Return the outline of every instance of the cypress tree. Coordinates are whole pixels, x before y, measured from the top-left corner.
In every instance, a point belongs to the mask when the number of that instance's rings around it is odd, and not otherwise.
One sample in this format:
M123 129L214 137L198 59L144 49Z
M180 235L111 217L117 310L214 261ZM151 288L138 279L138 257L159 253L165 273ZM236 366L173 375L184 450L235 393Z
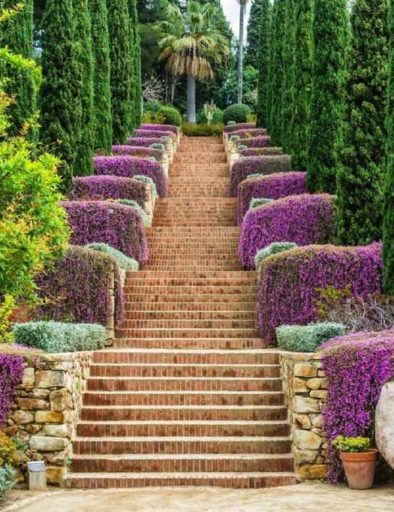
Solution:
M113 143L120 144L124 143L129 133L131 111L130 110L130 74L131 70L130 55L130 29L128 5L128 0L107 0L110 44L111 76L112 125L113 127Z
M361 245L370 243L381 238L383 189L385 169L385 153L384 146L386 138L385 127L388 46L388 0L357 0L353 5L351 16L351 42L348 67L349 73L347 88L347 104L345 142L345 149L343 155L343 163L338 174L337 188L338 228L338 241L343 244L354 245Z
M141 122L142 99L141 72L141 53L139 29L137 8L136 7L136 0L129 0L130 31L131 35L130 40L132 44L130 55L131 63L130 86L130 97L132 113L130 126L131 130L139 126Z
M43 84L41 90L41 140L48 150L57 155L61 160L59 171L63 181L62 186L64 192L70 188L76 156L76 135L80 118L80 104L76 96L74 82L77 71L74 38L74 17L72 0L46 0L46 6L43 17L42 24L43 35L42 42L43 49L42 54Z
M291 142L292 164L294 169L305 170L307 166L308 144L309 136L310 107L312 83L313 55L313 0L297 0L295 6L295 27L296 37L294 69L294 89L295 93L293 97L293 116L291 124L291 128L292 138Z
M111 97L110 76L111 70L109 40L108 20L107 11L106 0L89 0L89 5L91 20L92 46L94 62L94 147L99 153L110 154L112 145L112 126Z
M308 176L307 184L310 192L335 192L336 186L336 177L340 164L341 152L343 148L343 123L346 74L346 54L348 21L346 0L315 0L315 9L313 30L315 50L312 83L309 150L307 166Z
M275 0L272 7L271 12L269 35L269 47L268 68L268 72L266 92L266 126L270 134L272 130L272 115L271 117L273 106L273 85L275 74L274 68L273 66L276 42L276 31L277 7L278 7L277 0Z
M265 0L252 0L247 30L247 40L245 60L245 66L249 65L256 67L260 57L260 40L261 26L262 22L261 18L264 12L265 4Z
M282 144L285 151L291 153L292 122L294 103L295 60L296 35L295 30L295 0L287 0L285 20L285 35L283 45L283 73L282 96L282 109L281 118L282 126L281 130L282 138Z
M76 72L74 79L75 93L80 103L79 113L80 112L79 128L76 132L76 158L73 171L73 175L90 175L93 171L93 164L92 164L94 144L94 119L93 98L94 94L93 83L93 59L91 33L91 23L88 5L88 0L73 0L75 25L74 36L76 60Z
M261 4L260 29L258 64L259 70L258 95L257 110L257 126L262 127L267 127L268 117L268 93L270 46L271 36L270 38L271 26L271 5L270 0L260 0Z

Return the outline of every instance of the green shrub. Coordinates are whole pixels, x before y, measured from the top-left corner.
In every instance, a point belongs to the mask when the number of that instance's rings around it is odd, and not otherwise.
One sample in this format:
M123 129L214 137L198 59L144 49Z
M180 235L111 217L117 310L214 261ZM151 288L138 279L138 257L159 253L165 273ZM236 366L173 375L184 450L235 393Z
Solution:
M224 112L223 119L224 124L230 125L228 123L232 121L236 124L241 123L246 123L248 120L248 116L252 113L251 109L247 105L239 104L235 104L226 108Z
M6 464L4 467L0 467L0 501L4 500L6 491L7 491L13 487L14 487L15 483L15 474L14 470L11 465Z
M129 271L139 271L139 263L135 260L125 255L120 251L104 243L93 243L86 246L88 248L96 251L101 252L113 257L116 261L118 265L122 270Z
M163 125L164 124L173 125L178 126L178 127L182 125L182 117L178 109L172 106L162 106L157 113L158 116L161 116Z
M255 256L255 265L257 269L258 269L262 262L262 261L271 256L297 247L297 244L290 242L274 242L267 247L263 249L259 250Z
M200 124L184 123L182 126L183 133L187 136L218 136L222 134L223 130L223 124L210 124L212 125L204 124Z
M50 353L56 353L82 351L89 351L103 348L106 342L107 334L105 327L97 324L79 324L65 323L50 321L40 321L16 324L13 328L16 343L33 347L38 348Z
M150 227L151 225L151 220L150 218L144 210L136 201L127 199L120 199L115 201L118 203L135 209L137 209L140 214L143 221L145 227Z
M287 325L281 326L276 329L276 334L279 347L285 350L295 352L315 352L321 345L321 344L328 340L345 334L345 329L344 325L336 323L330 323L317 323L304 326L300 325Z
M150 177L142 175L137 175L133 176L133 179L150 185L152 187L153 191L153 197L156 198L158 197L158 194L156 185L154 181Z
M157 114L164 105L159 101L157 100L154 100L144 103L144 108L143 106L144 113L148 113Z
M249 210L250 209L255 208L269 204L273 203L274 201L273 199L265 198L252 198L250 202Z
M342 452L358 453L365 452L371 449L372 446L371 439L367 437L347 437L340 435L333 440L332 445Z

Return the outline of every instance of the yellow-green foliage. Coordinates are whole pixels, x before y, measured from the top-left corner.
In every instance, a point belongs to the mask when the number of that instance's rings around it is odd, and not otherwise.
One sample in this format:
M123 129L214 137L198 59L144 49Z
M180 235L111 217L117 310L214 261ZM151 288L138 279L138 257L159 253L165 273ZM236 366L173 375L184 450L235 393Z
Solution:
M15 465L17 462L17 458L16 447L12 439L5 435L4 433L0 432L0 467L6 465L4 464L8 464Z
M332 444L339 450L343 452L349 452L356 453L365 452L371 449L371 439L366 437L353 437L337 436Z
M4 300L3 304L0 304L0 343L12 342L14 338L11 329L11 317L14 311L15 307L15 302L12 296L7 295Z

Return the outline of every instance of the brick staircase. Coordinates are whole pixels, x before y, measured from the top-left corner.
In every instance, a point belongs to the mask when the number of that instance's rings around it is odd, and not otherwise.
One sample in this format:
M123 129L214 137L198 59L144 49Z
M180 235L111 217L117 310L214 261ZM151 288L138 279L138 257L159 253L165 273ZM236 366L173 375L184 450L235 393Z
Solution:
M170 197L159 201L155 211L154 226L148 231L152 260L141 272L129 275L126 285L126 317L119 330L115 348L95 354L74 447L72 470L66 481L68 486L82 488L162 486L187 486L262 487L295 483L286 408L282 391L277 351L265 349L254 328L254 314L256 299L256 273L242 271L236 257L239 229L236 225L236 201L227 197L228 171L223 145L218 139L183 138L171 172Z

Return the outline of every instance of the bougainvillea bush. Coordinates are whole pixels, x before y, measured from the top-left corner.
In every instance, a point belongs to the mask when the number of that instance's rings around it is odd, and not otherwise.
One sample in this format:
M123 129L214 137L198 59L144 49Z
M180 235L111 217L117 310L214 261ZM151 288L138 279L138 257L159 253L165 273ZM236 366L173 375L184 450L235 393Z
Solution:
M133 136L135 138L148 138L163 137L167 137L171 138L174 143L176 139L176 135L171 131L165 130L152 130L142 129L138 129L134 131Z
M71 200L78 200L82 199L91 200L120 199L127 199L136 201L143 208L147 200L147 194L146 187L143 183L129 178L124 178L116 176L102 176L77 177L73 179L73 187L70 196Z
M333 463L330 470L329 479L332 483L337 483L343 480L344 476L338 454L332 445L332 441L339 435L351 437L364 436L374 439L374 427L376 406L383 386L387 381L394 378L394 329L377 332L364 332L336 338L327 342L323 346L323 366L328 382L328 392L327 401L323 411L324 419L324 429L329 445L329 453Z
M270 341L275 341L275 329L282 325L304 325L318 321L317 302L320 298L320 290L332 287L341 290L349 286L353 294L362 297L381 292L382 268L381 245L376 243L369 246L357 247L336 247L332 245L320 246L309 246L292 249L266 259L260 268L260 274L257 311L257 324L259 332L264 339Z
M292 195L304 194L307 192L305 183L306 181L306 173L302 172L289 172L285 173L277 173L270 175L247 179L241 182L238 188L238 223L241 224L244 217L249 208L252 198L263 198L278 199Z
M263 136L259 136L251 138L241 138L241 139L237 141L237 145L240 145L245 146L251 148L259 148L266 147L270 145L270 137L266 135L261 135Z
M153 144L162 144L165 142L162 137L158 136L154 136L156 137L145 138L147 137L132 137L127 139L126 144L131 146L144 147L149 147Z
M144 123L146 124L142 124L141 128L144 130L147 130L155 132L158 131L170 131L176 135L178 135L179 131L178 127L173 125L157 124L148 124Z
M112 280L115 272L115 317L118 324L123 318L123 299L119 269L117 263L111 256L87 248L70 246L65 256L52 268L38 277L37 281L40 296L44 301L37 311L37 319L54 320L58 321L108 325L112 309L110 290L112 286Z
M280 147L272 146L268 146L270 147L257 148L253 148L239 149L239 152L241 156L248 157L252 156L271 155L279 155L283 154L283 149Z
M241 129L231 132L231 136L239 136L241 140L242 139L252 138L262 136L267 134L267 130L263 128L247 128L245 129Z
M326 194L303 194L286 197L260 207L249 210L242 223L238 254L243 267L253 268L254 264L254 259L257 252L275 242L293 242L300 246L315 244L326 244L332 241L335 232L334 211L334 196Z
M165 153L161 150L148 147L139 147L127 145L113 145L112 148L112 154L116 156L126 155L141 158L154 158L158 161L161 161L164 157Z
M256 128L256 125L253 123L236 123L238 124L229 125L224 127L224 133L229 134L229 133L233 133L234 131L238 131L244 129L251 129Z
M148 261L149 254L147 240L145 230L141 216L137 210L120 204L101 201L66 201L61 203L67 212L72 231L71 243L82 246L92 243L105 243L117 249L127 256L134 258L140 263L144 263Z
M275 156L269 155L267 156L247 157L236 160L231 169L230 186L230 195L236 198L239 184L249 176L255 174L259 174L264 175L283 172L287 172L291 170L291 160L289 155L279 155Z
M147 176L155 182L158 193L160 197L165 197L167 194L167 178L164 170L160 163L130 156L115 156L111 157L94 157L94 170L96 175L111 175L130 178L137 175L142 175Z
M16 387L21 382L23 373L23 358L17 355L5 354L0 354L0 428L4 425L7 416L10 411L16 396Z

